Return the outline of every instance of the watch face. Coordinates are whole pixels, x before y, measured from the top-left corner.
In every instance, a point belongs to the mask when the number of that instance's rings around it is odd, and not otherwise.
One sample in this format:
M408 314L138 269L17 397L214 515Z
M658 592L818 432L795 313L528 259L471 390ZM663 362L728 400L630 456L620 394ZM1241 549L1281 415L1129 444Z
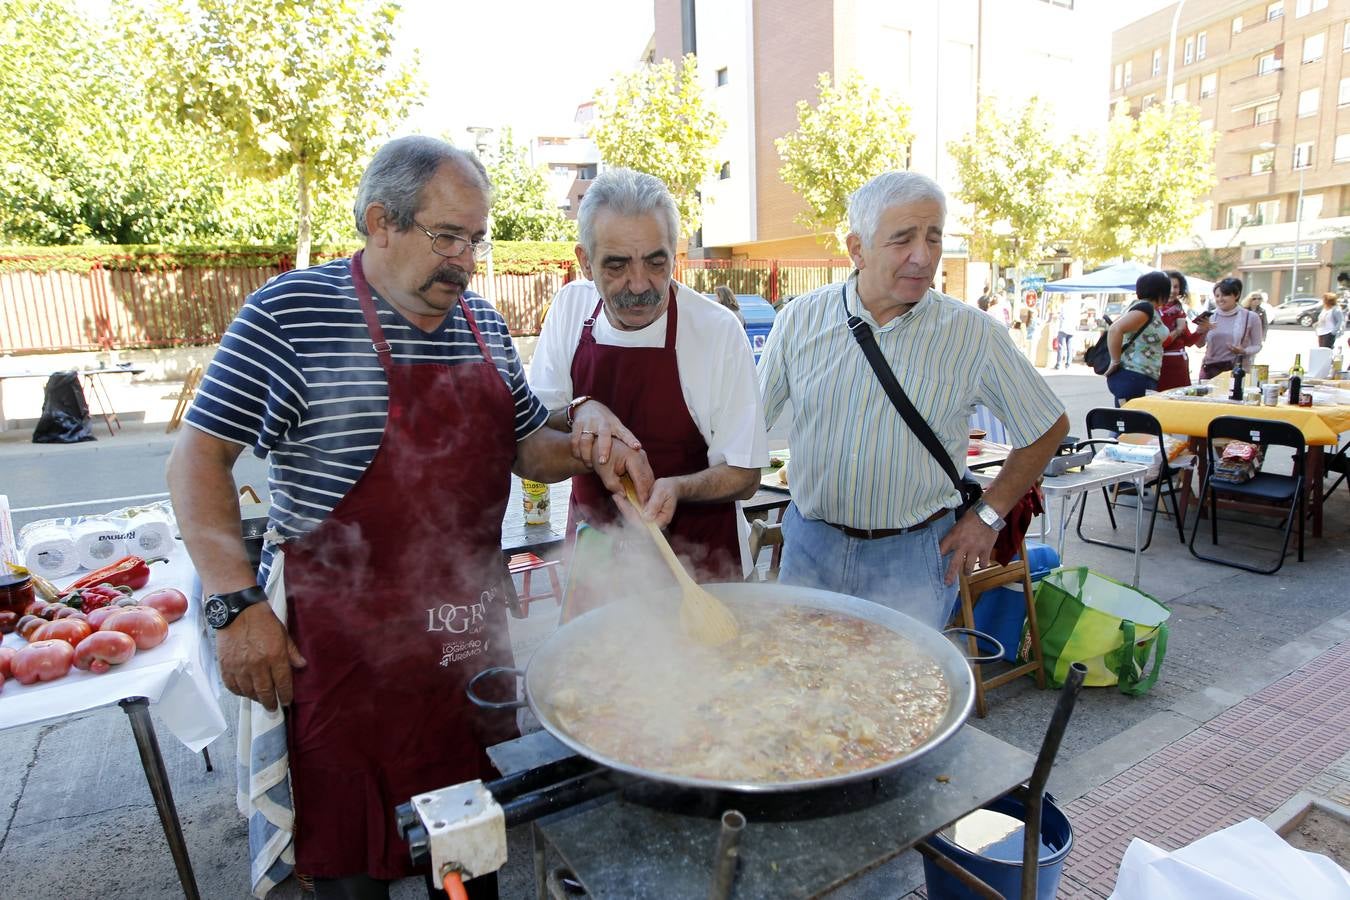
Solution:
M217 629L222 628L230 622L230 611L228 603L215 596L208 598L204 606L205 618L210 626Z

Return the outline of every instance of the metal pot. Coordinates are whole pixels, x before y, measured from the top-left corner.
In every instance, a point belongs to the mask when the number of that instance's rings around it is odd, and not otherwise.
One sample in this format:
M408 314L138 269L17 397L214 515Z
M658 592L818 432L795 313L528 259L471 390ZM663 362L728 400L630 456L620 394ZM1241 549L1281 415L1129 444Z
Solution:
M527 704L544 728L571 749L612 769L645 778L692 788L754 792L807 790L875 777L912 763L954 735L969 716L974 700L973 675L969 664L1000 659L1003 650L992 637L975 634L998 648L998 653L968 660L944 634L902 613L857 597L785 584L705 584L705 587L734 610L740 602L770 602L840 612L883 626L906 637L937 662L946 680L950 697L947 712L927 740L903 754L878 765L844 775L785 782L734 782L681 776L645 768L598 752L561 727L547 699L547 688L556 682L561 663L575 654L597 653L596 635L610 631L614 617L632 615L625 604L612 604L586 613L558 629L536 650L525 671L495 666L477 674L466 688L470 700L484 709L517 709ZM474 688L483 680L506 672L524 676L524 699L494 703L477 696ZM652 608L674 611L678 596L656 595L650 598Z

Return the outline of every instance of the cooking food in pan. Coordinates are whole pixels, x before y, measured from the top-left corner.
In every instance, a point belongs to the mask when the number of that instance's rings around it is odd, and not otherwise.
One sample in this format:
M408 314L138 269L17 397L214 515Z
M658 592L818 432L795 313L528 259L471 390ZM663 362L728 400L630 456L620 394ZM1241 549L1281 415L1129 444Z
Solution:
M631 616L613 617L590 643L604 652L573 654L560 661L541 698L558 727L596 753L644 769L675 776L724 782L779 783L843 776L889 763L929 740L947 715L952 696L941 667L920 645L884 625L834 610L763 602L742 602L735 607L741 633L735 641L716 647L703 646L665 629L635 627Z

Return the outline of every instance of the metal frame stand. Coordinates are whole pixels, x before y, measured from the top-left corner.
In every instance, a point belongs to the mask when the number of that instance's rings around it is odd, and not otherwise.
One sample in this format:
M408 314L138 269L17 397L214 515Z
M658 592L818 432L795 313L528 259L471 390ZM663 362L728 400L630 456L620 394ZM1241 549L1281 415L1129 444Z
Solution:
M108 394L98 374L85 372L85 379L98 406L97 414L102 416L111 436L115 436L122 426Z
M119 701L119 705L128 716L140 756L142 765L173 859L186 900L199 900L200 896L186 846L166 770L148 708L148 700L142 696Z

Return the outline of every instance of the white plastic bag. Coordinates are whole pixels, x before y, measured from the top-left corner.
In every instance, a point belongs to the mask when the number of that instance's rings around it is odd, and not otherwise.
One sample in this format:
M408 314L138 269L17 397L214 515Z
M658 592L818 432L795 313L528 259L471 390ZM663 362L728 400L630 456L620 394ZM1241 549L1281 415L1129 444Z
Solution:
M1263 823L1251 818L1205 837L1177 851L1169 852L1137 838L1132 841L1122 860L1116 886L1109 900L1304 900L1347 900L1350 896L1350 874L1327 857L1295 849Z

